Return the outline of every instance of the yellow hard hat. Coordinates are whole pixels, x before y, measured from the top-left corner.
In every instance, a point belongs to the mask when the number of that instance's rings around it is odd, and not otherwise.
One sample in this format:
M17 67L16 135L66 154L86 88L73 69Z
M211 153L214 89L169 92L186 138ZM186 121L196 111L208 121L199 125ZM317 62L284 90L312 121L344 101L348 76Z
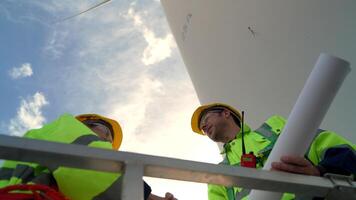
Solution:
M76 116L76 120L77 119L82 122L88 120L102 120L110 124L113 131L113 140L112 145L113 149L114 149L118 150L121 144L123 136L121 127L119 123L115 120L96 114L83 114Z
M204 135L205 135L199 126L202 115L203 114L205 110L215 107L222 107L227 109L234 113L236 117L240 120L241 120L241 115L239 111L232 107L226 104L220 103L212 103L204 105L203 105L197 108L194 112L191 119L191 127L193 131L199 134Z

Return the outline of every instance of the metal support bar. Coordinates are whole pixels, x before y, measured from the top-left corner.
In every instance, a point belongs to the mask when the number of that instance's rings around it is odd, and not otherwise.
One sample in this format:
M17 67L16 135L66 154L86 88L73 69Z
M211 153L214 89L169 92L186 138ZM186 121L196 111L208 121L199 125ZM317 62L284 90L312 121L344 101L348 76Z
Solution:
M6 136L0 136L0 159L35 162L47 167L63 166L104 171L113 172L122 172L125 164L136 163L141 163L144 168L144 176L154 177L195 182L217 184L227 186L237 186L249 189L254 189L267 190L279 192L287 192L312 196L326 196L334 187L330 180L326 178L300 175L273 171L258 170L249 168L226 166L176 159L154 156L125 152L118 152L114 151L88 147L80 145L66 144ZM355 188L356 182L353 183Z
M347 176L336 174L332 174L328 173L324 175L324 176L329 179L332 183L334 187L326 196L326 200L336 200L340 199L341 195L343 200L355 200L356 198L356 190L355 186L352 181L353 180L353 176Z
M128 162L125 166L125 171L123 176L122 189L122 200L144 200L143 193L144 195L143 184L143 179L142 181L144 169L143 164L138 163Z

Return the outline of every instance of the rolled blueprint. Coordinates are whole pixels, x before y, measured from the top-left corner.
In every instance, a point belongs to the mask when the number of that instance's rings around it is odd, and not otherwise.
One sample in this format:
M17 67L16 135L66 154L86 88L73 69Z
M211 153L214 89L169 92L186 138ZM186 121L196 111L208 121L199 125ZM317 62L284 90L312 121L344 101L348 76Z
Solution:
M333 100L342 84L346 76L351 70L349 62L333 56L325 54L321 54L318 59L301 92L290 114L286 125L282 133L279 137L263 169L266 170L271 170L271 162L280 161L280 157L284 155L292 155L303 156L307 150L313 139L317 130L319 127ZM252 190L249 197L250 200L274 200L282 198L282 193L256 190Z

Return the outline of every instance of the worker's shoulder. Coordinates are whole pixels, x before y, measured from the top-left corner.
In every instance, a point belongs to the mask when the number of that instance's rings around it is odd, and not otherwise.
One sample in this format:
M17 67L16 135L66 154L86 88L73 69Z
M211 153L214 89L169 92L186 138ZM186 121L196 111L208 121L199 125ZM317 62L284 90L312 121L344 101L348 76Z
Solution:
M71 114L67 113L65 113L61 115L54 120L45 124L41 127L33 129L28 130L24 135L24 137L37 139L41 139L47 135L52 132L56 129L61 126L72 127L71 125L74 124L80 124L78 120Z
M265 120L265 124L266 122L269 126L273 127L274 126L284 126L286 124L286 120L283 116L279 115L273 115L269 117Z
M334 143L342 144L344 143L349 145L353 147L353 149L356 149L356 144L354 144L349 140L344 137L336 132L329 130L318 129L316 137L314 139L315 142L319 142Z

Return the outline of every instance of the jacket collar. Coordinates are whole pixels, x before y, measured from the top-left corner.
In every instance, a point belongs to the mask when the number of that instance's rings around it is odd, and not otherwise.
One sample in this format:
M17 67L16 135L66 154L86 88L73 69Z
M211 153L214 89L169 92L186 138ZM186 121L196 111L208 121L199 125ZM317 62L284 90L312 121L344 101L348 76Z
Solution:
M229 142L224 144L224 148L223 149L220 153L221 154L223 154L230 150L232 145L231 143L240 138L241 138L242 129L240 127L240 131L237 134L234 140L232 140ZM245 122L244 127L244 134L247 134L251 132L251 129Z

